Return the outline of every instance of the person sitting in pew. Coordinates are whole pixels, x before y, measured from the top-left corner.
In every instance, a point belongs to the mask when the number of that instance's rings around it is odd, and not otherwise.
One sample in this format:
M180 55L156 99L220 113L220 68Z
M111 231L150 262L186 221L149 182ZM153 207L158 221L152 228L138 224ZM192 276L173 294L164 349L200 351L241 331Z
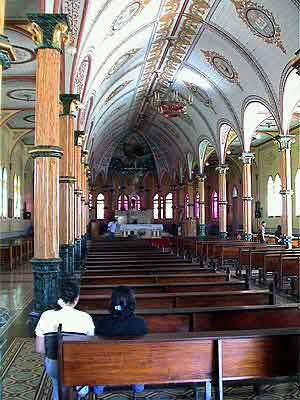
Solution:
M136 300L133 292L129 287L123 286L119 286L113 290L109 307L110 315L104 316L103 318L95 320L95 334L100 336L109 337L136 337L143 336L148 333L148 328L145 320L143 318L135 316ZM143 384L138 385L133 385L133 392L140 393L145 389ZM104 386L96 386L94 389L94 393L98 395L102 394L104 390Z
M36 338L36 351L45 355L45 369L52 382L53 390L53 400L59 400L59 379L57 355L53 353L57 353L57 349L53 352L53 349L49 349L47 345L45 347L45 341L47 341L47 335L55 333L58 331L59 325L62 325L62 332L65 332L69 334L81 334L93 336L95 328L94 323L90 315L84 312L75 309L79 299L79 288L73 281L64 281L61 285L60 296L57 303L59 307L57 309L45 311L41 316L35 330ZM84 387L82 388L78 388L78 397L85 396L88 392L88 387ZM67 393L64 393L67 399Z

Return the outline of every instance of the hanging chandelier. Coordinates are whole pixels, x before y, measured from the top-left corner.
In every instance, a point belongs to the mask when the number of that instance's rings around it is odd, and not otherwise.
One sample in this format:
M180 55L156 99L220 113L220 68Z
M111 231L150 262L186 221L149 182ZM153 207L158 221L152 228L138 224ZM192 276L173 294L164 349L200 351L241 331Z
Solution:
M171 81L169 87L166 93L163 93L159 91L154 91L150 101L151 106L154 110L162 115L166 118L173 118L181 116L188 113L187 112L188 105L191 105L193 102L193 95L189 95L187 99L182 96L175 90L171 88Z

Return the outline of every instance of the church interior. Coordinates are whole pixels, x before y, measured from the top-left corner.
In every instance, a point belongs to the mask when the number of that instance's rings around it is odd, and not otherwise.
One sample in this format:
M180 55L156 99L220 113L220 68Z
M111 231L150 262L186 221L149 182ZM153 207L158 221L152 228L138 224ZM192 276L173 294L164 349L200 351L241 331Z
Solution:
M149 400L300 400L300 15L300 0L0 0L0 341L0 400L142 399ZM144 333L133 333L130 321L144 325ZM109 333L103 327L111 322Z

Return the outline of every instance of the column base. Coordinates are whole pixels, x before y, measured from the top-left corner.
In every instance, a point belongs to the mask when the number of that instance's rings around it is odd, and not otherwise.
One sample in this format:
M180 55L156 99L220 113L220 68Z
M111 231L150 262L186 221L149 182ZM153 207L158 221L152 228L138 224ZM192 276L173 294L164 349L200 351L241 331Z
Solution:
M81 258L84 259L86 255L87 245L87 243L86 234L81 237Z
M243 237L244 235L244 240L247 241L252 241L253 239L253 234L251 233L244 233Z
M74 272L79 273L77 272L81 272L82 266L81 246L81 239L75 239L75 249L74 254L75 252L74 263Z
M33 324L37 322L42 312L57 307L57 302L59 290L59 276L60 268L62 260L60 258L50 259L41 259L33 258L31 261L33 270L34 280L34 310L32 314L31 313Z
M227 239L227 232L219 232L219 238L222 239Z
M62 276L63 276L69 273L69 252L68 245L60 245L59 254L62 261L61 265L60 274Z
M72 244L68 246L68 259L69 257L68 264L70 273L72 274L74 273L75 257L75 244Z
M202 240L206 239L206 224L199 224L199 232L198 237L201 241Z

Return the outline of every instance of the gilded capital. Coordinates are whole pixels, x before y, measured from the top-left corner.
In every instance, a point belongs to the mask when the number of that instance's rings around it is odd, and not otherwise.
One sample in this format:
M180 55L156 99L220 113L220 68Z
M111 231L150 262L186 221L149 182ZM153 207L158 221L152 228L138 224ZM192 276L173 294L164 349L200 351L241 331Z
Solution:
M295 135L282 135L275 138L278 142L279 147L279 151L288 150L290 150L292 145L293 144L294 144L296 140L295 139Z
M0 35L0 66L1 64L3 70L9 69L11 65L11 61L16 61L16 59L12 46L9 41L7 36L3 35Z
M220 175L226 175L226 174L229 169L229 167L228 166L224 164L225 165L221 165L217 167L216 166L216 170L219 174Z
M207 177L205 174L200 174L196 176L196 179L201 182L204 182Z
M255 155L253 153L243 152L241 156L239 158L243 163L244 164L252 164L252 162L255 158Z
M68 18L68 14L28 14L27 16L30 22L29 30L32 35L33 40L37 46L37 50L42 49L55 49L61 52L63 51L63 44L67 44L69 37L70 27Z
M74 132L74 145L76 146L80 146L80 148L83 144L84 139L85 135L85 132L81 130L77 130L75 131Z
M80 95L78 94L60 94L60 103L61 101L63 107L63 111L61 115L70 115L75 116L74 114L76 110L77 110L80 103Z

